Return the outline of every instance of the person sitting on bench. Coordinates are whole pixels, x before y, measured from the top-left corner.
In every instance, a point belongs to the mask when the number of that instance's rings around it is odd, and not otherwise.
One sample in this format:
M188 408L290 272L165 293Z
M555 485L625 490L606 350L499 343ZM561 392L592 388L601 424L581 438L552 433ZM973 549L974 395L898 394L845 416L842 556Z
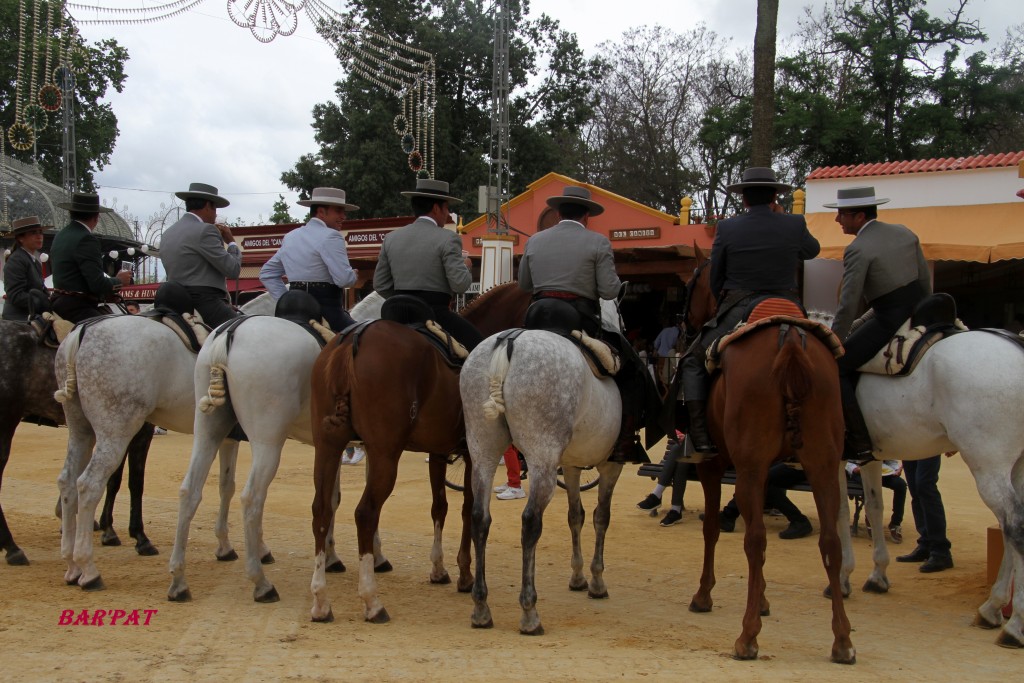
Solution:
M782 461L771 466L767 476L764 508L769 509L776 509L786 517L789 523L786 529L779 532L779 538L786 540L802 538L812 534L813 528L810 521L788 497L787 489L799 484L807 482L803 469L788 466ZM741 516L734 496L722 510L719 519L721 532L734 532L736 520Z

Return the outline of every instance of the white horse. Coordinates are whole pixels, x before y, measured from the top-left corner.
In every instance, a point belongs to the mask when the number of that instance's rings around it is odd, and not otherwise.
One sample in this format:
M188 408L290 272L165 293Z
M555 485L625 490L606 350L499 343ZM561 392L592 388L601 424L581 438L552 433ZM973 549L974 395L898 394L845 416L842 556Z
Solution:
M179 511L176 538L169 565L172 578L167 597L173 601L189 601L192 596L185 577L185 555L190 525L202 498L202 491L218 447L236 422L248 436L252 452L252 467L241 497L245 519L246 574L254 583L254 601L275 602L280 597L261 567L274 561L263 540L262 517L269 486L279 467L282 449L288 437L312 445L310 418L310 373L321 347L309 332L289 321L271 317L254 317L235 328L229 353L226 334L212 334L199 354L194 373L195 404L193 449L190 464L180 490ZM379 318L383 298L374 291L350 311L356 321ZM346 568L334 550L333 523L328 533L327 572L343 572ZM391 567L380 552L379 536L375 543L375 568L385 572ZM267 311L265 295L253 300L254 310ZM341 497L337 490L334 497L335 510Z
M124 315L100 320L84 327L79 325L66 337L56 352L55 367L58 390L54 397L63 404L69 430L67 458L58 480L63 508L61 554L68 566L64 579L70 585L77 584L88 591L105 588L94 561L91 522L78 525L76 519L92 520L106 481L119 464L129 442L146 421L183 433L192 433L195 408L194 375L196 356L169 327L144 317ZM220 508L215 530L219 546L216 556L229 560L234 553L228 540L227 513L234 490L234 472L239 442L227 439L221 447Z
M460 383L473 476L473 537L477 563L473 592L472 626L489 629L493 623L487 600L485 573L486 542L490 524L490 490L496 468L510 442L522 452L529 466L531 487L523 515L523 564L520 603L523 610L519 632L530 635L544 633L536 607L536 591L534 581L536 547L541 533L543 513L556 490L557 469L562 467L569 503L569 522L573 546L569 590L587 590L592 598L604 598L608 595L603 576L604 541L610 518L610 502L623 464L607 462L618 432L621 412L619 393L613 379L595 377L578 348L560 335L544 331L524 331L514 340L511 360L506 352L507 341L496 345L496 335L484 340L470 355L462 369ZM600 474L598 500L594 515L596 538L589 585L583 571L580 535L585 516L579 490L580 468L595 466ZM618 330L613 302L602 301L604 319Z
M986 628L998 628L1002 622L1001 608L1013 599L1013 612L996 642L1006 647L1024 648L1024 431L1024 403L1021 399L1021 388L1024 383L1024 350L1010 341L982 331L970 331L940 341L927 352L911 375L897 378L863 373L858 384L857 395L879 459L916 460L958 450L973 474L981 498L995 515L1003 534L1004 550L998 576L987 601L980 607L973 624ZM881 463L876 461L861 468L867 514L872 529L883 530ZM886 592L890 586L885 572L890 560L882 532L873 533L873 570L864 587L865 592ZM845 592L849 590L849 576L853 568L853 553L849 540L848 509L845 513L844 564L841 574ZM1012 597L1010 586L1016 576Z

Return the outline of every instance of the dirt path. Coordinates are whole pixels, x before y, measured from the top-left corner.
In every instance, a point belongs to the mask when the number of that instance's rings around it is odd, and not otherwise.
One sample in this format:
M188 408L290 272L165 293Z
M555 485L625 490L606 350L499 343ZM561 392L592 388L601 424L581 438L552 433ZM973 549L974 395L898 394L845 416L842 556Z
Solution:
M940 485L946 504L956 569L924 576L913 565L891 564L892 592L880 597L859 592L871 557L867 538L855 539L858 566L853 597L847 603L859 662L852 668L828 663L831 640L829 603L819 596L825 581L815 536L791 542L776 538L785 520L770 517L766 573L772 610L760 635L761 660L737 663L730 656L740 625L747 584L741 534L724 535L719 547L715 610L693 615L686 608L699 580L702 540L696 514L703 504L699 485L687 490L684 523L667 529L633 507L652 486L631 468L619 480L605 557L610 600L598 601L567 591L569 552L565 497L557 495L548 512L538 560L539 609L547 634L533 639L518 635L519 516L526 501L494 501L488 579L495 629L470 629L471 597L427 582L431 533L426 467L420 454L407 454L401 465L398 485L381 518L384 549L396 571L378 578L392 622L381 626L364 623L356 589L353 511L361 486L363 466L345 467L337 547L350 572L327 577L336 621L328 625L309 623L312 541L310 527L312 449L290 442L268 502L264 534L278 562L267 569L282 598L278 604L255 605L242 563L215 562L213 528L217 491L214 473L192 528L186 566L194 600L183 605L166 602L167 568L177 514L177 491L187 465L192 437L174 434L156 437L147 474L146 531L162 553L154 558L137 557L127 539L127 494L119 505L117 527L127 545L97 550L97 560L108 590L93 594L63 585L58 523L53 516L57 476L63 462L67 431L22 425L3 481L2 502L16 539L32 561L30 568L0 565L0 645L5 680L160 681L234 680L345 681L417 680L560 681L682 680L977 681L1015 680L1024 665L1024 653L994 646L995 633L969 626L986 593L985 529L994 519L982 503L960 458L944 461ZM62 610L156 610L148 626L60 627ZM451 514L445 546L449 571L455 574L457 526ZM238 500L232 508L232 540L241 555L243 548ZM793 495L819 528L809 493ZM905 545L892 547L904 553L915 538L908 504ZM243 446L238 465L243 478L248 473L248 448ZM588 521L584 536L586 558L594 535ZM592 508L597 493L588 492L584 503ZM461 500L451 495L453 513Z

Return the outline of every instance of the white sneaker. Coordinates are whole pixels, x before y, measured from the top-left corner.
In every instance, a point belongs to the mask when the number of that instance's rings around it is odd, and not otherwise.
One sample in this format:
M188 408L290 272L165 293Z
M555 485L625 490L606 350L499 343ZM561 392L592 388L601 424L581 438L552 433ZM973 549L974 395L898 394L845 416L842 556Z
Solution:
M350 464L351 460L351 456L353 449L346 449L343 453L341 459L341 464L346 465Z
M493 491L496 493L501 493L509 489L510 488L508 483L506 483L499 486L495 487L494 487Z
M167 430L161 427L157 426L154 429L154 435L165 435L167 434Z
M346 450L346 456L348 456L347 463L344 455L342 460L343 464L355 465L361 462L365 457L365 449L361 446L355 446L352 453L349 457Z
M497 499L504 500L521 499L526 497L526 494L522 488L507 487L505 491L497 494Z

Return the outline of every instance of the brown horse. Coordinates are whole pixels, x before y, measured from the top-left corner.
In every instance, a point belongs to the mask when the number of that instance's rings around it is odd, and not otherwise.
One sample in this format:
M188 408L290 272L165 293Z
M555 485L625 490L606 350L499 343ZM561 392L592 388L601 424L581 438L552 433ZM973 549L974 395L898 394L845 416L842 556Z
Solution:
M746 526L744 545L749 567L748 592L742 632L734 646L737 659L755 659L758 654L757 636L761 629L761 617L769 614L763 569L767 541L762 513L767 471L773 462L798 459L811 485L821 525L819 546L831 589L833 643L831 657L837 663L855 663L855 654L840 589L841 546L837 528L839 504L839 479L844 427L835 358L824 343L811 334L801 335L794 328L782 333L778 325L769 325L745 335L723 349L719 373L713 378L708 405L709 427L720 454L696 466L705 495L704 562L700 585L689 606L692 612L709 612L713 606L711 591L714 585L714 550L718 540L722 474L730 464L736 469L735 497ZM688 286L686 325L691 336L715 315L716 305L710 287L710 267L698 249L698 268Z
M326 591L326 536L338 500L332 500L342 453L348 442L359 438L365 443L367 464L366 486L355 511L359 560L359 594L364 602L365 620L380 624L390 619L377 593L374 571L385 571L391 567L374 567L374 542L382 506L395 487L399 457L403 450L430 453L429 472L434 526L431 583L451 583L442 561L441 536L447 511L444 483L448 455L460 448L465 435L458 375L422 335L393 321L378 321L367 326L358 341L358 351L353 350L354 336L336 337L327 345L313 366L311 386L311 420L315 447L313 521L316 560L312 586L314 600L312 621L326 622L334 619ZM485 336L522 324L531 296L513 283L494 288L461 312ZM458 591L469 592L473 583L470 565L471 464L467 461L462 519L463 529L457 561L459 568Z

